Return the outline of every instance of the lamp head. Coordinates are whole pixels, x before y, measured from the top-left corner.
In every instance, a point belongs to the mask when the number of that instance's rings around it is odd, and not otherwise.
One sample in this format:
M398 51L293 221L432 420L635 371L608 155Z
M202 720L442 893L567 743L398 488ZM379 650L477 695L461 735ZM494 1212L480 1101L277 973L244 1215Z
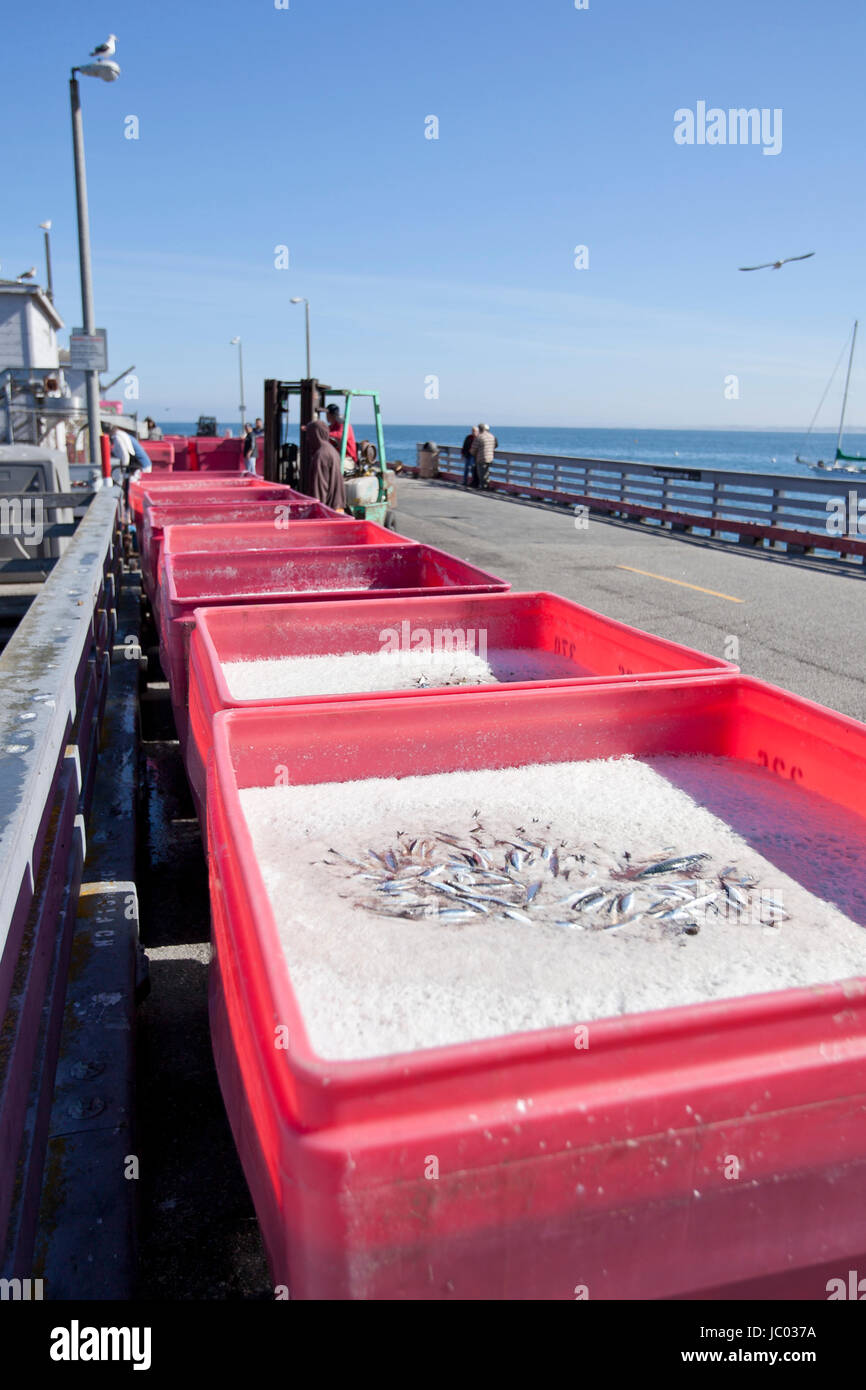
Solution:
M95 62L82 65L73 70L92 77L97 77L107 82L114 82L121 74L121 70L118 64L110 60L100 60Z
M50 219L39 224L40 228L48 232L51 229L52 223Z

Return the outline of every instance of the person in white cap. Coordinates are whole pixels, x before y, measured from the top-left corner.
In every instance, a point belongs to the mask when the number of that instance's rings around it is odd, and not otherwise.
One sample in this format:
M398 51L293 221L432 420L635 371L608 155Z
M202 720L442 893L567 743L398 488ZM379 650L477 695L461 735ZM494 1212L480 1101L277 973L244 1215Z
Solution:
M498 441L491 432L487 424L482 422L478 426L478 433L471 446L471 450L474 461L474 485L480 489L486 489L488 485L488 478Z

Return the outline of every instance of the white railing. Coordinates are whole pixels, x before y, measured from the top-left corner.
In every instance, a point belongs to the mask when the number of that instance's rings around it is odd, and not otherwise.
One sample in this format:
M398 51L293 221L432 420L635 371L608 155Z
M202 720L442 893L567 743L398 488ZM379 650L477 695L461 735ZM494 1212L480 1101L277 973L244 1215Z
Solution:
M734 536L745 542L784 541L789 548L822 549L866 557L866 478L836 473L833 477L803 477L785 474L761 474L728 470L497 451L488 476L489 489L631 518L646 519L684 531L721 537ZM450 481L463 482L463 461L459 445L439 447L438 476Z

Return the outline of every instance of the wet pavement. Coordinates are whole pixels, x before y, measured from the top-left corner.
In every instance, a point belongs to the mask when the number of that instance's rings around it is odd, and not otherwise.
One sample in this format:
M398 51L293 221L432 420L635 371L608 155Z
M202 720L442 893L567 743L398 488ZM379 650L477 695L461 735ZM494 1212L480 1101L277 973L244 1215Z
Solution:
M141 1171L138 1297L148 1300L268 1299L272 1294L261 1238L221 1098L209 1037L207 983L210 954L207 870L200 832L174 731L168 691L151 657L151 674L159 678L142 689L138 883L142 940L150 963L150 994L138 1011L137 1056L137 1113Z

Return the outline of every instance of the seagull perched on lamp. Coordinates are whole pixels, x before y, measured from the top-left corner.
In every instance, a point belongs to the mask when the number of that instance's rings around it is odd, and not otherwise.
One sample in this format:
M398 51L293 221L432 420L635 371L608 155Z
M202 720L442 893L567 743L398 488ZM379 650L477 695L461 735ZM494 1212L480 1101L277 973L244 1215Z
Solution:
M764 268L780 269L785 264L794 261L799 261L807 259L815 255L814 251L800 256L787 258L769 263L763 263L759 265L750 267L739 267L739 271L752 271Z
M112 58L115 52L117 35L110 34L105 42L97 47L91 52L91 56L101 60Z

